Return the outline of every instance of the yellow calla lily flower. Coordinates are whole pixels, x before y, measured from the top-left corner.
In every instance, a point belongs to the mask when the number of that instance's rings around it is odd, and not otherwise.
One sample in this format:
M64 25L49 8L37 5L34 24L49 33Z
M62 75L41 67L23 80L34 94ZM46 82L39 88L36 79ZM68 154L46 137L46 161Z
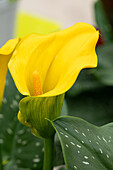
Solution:
M13 53L8 65L10 71L18 90L24 95L28 95L29 96L22 99L19 104L19 109L18 118L20 122L26 126L30 127L32 131L36 136L40 137L49 138L54 135L55 131L50 122L45 119L53 120L59 116L60 116L61 111L64 97L64 93L72 86L82 68L95 67L97 66L97 56L95 52L95 46L97 42L99 36L99 32L92 26L88 24L82 23L78 23L73 26L58 32L52 33L47 35L35 34L31 34L27 36L22 39Z
M31 34L23 38L15 50L11 59L8 65L12 76L19 91L24 95L43 97L57 96L66 92L72 86L76 79L79 73L83 68L96 67L97 65L97 56L95 52L95 46L97 42L99 36L99 32L92 26L88 24L84 23L78 23L73 26L58 32L52 33L48 35Z
M0 106L1 106L3 95L5 83L6 73L7 73L8 63L11 57L13 52L19 41L19 38L15 38L17 39L12 39L7 42L4 46L0 48Z

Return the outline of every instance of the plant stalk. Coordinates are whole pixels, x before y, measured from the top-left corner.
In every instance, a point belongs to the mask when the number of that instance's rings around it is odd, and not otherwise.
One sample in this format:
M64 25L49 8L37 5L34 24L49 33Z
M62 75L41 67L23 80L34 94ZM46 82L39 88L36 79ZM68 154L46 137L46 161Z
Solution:
M3 170L2 159L2 145L0 143L0 170Z
M48 139L44 139L44 157L43 170L53 170L53 166L54 154L54 135L52 138Z

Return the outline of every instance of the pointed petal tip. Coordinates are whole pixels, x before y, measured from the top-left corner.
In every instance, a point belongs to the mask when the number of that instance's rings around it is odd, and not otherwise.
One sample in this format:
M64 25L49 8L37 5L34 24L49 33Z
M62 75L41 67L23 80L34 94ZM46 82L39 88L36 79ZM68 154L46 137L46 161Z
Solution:
M6 42L0 49L0 55L10 55L13 51L19 42L20 40L20 38L14 38L16 39L11 39Z

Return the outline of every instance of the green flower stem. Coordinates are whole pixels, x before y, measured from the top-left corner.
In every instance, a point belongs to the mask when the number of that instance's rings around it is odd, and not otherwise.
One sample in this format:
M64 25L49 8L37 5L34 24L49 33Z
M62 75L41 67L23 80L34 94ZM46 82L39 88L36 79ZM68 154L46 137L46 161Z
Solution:
M44 157L43 170L53 170L53 166L54 152L54 135L53 137L48 139L44 139Z
M3 170L2 159L2 147L0 143L0 170Z

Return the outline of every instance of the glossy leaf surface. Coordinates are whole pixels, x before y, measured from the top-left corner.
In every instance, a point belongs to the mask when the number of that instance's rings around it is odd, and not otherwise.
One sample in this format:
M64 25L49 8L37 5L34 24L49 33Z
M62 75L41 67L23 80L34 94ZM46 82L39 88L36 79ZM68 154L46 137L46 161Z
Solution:
M56 119L53 123L53 124L57 132L60 139L66 164L67 170L75 170L73 169L82 170L80 169L89 170L95 170L97 169L102 170L113 169L113 160L112 162L113 154L113 125L112 123L104 126L98 127L91 124L81 119L74 117L63 117Z

